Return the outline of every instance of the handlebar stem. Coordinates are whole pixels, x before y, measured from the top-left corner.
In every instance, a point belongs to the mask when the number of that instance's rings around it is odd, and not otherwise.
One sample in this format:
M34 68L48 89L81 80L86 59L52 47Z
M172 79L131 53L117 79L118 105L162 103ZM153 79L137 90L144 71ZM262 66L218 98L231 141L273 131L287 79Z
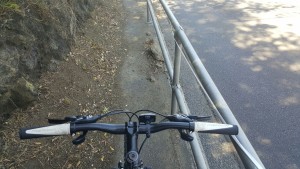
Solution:
M125 123L126 129L126 135L125 133L126 144L125 142L127 148L125 151L125 168L136 168L140 166L140 158L138 153L138 149L137 145L138 141L138 131L139 127L137 122L131 122Z

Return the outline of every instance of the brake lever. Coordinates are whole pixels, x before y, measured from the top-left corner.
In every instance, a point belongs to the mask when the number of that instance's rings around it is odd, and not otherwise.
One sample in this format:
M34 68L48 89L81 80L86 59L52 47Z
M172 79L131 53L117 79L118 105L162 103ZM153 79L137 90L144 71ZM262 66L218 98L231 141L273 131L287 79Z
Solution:
M207 121L211 119L213 117L211 116L193 116L191 115L187 117L190 117L188 118L198 121Z
M83 116L80 118L76 119L73 123L78 124L91 123L93 123L98 122L96 121L102 118L102 115L97 115L95 116L89 115L87 116Z
M91 116L93 115L84 116L80 115L78 116L68 116L63 119L48 119L48 123L53 124L61 124L70 122L72 124L78 124L93 123L98 122L96 121L100 119L104 116L100 115ZM72 141L72 142L74 145L78 145L84 142L85 141L85 137L88 131L83 131L83 133ZM73 132L72 134L74 134Z
M68 116L63 119L48 119L48 123L53 124L61 124L69 122L74 122L76 119L82 117L80 116Z
M178 131L179 131L181 139L182 139L189 142L193 141L194 138L187 133L183 131L185 130L180 129L182 130L179 129Z
M166 117L169 121L180 122L190 122L194 121L187 116L188 115L180 114L176 114L174 115L170 115Z
M210 120L212 116L196 116L192 115L178 114L174 114L176 115L171 115L166 117L169 121L182 122L193 122L194 120L199 121L205 121Z
M194 120L201 121L209 120L212 117L210 116L191 116L190 114L190 116L183 114L174 114L176 115L171 115L166 117L169 121L182 122L193 122ZM189 142L193 141L194 138L187 133L183 130L178 130L180 134L181 139L182 139Z
M78 145L84 142L85 141L85 137L87 133L87 131L84 131L81 135L74 139L72 142L74 145Z
M77 124L91 123L95 123L98 120L102 118L102 115L98 115L94 116L90 115L86 116L78 115L80 116L68 116L63 119L48 119L48 123L53 124L61 124L69 122Z

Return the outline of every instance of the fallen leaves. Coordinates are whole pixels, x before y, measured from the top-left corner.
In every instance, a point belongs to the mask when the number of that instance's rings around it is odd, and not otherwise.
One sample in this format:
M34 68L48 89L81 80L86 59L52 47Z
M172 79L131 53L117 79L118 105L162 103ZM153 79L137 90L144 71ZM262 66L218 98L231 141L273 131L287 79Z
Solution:
M114 89L119 67L121 67L122 59L126 55L127 49L121 45L123 44L119 27L121 25L122 17L119 10L112 10L111 4L121 2L113 1L110 2L102 0L104 4L109 3L110 5L101 8L93 14L98 17L92 17L96 20L91 20L87 22L87 28L78 31L78 35L82 32L81 36L77 36L75 46L65 59L67 61L60 64L57 72L51 72L43 74L40 81L40 88L39 99L36 105L23 112L17 112L5 126L5 132L1 136L6 145L0 147L1 151L0 160L0 167L9 168L29 168L34 165L38 168L91 168L91 163L95 166L102 166L99 168L110 168L104 165L110 162L111 157L115 151L111 135L98 132L89 132L85 142L77 147L71 144L73 137L57 137L34 140L19 141L17 132L20 127L27 127L47 124L46 118L63 118L70 115L88 114L99 114L103 112L107 112L116 103L114 99ZM95 21L98 26L92 26Z
M76 168L78 168L81 163L81 161L78 161L76 165Z
M43 143L39 142L34 142L35 145L41 145Z
M105 157L104 156L104 155L99 159L103 162Z

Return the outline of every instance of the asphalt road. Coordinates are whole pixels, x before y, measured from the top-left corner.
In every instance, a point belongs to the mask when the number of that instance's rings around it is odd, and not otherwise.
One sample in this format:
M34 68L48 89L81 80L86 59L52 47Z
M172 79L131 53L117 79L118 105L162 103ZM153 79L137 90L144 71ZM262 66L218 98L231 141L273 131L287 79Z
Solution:
M259 155L266 168L275 169L300 169L300 126L299 122L300 116L300 5L293 1L268 0L232 0L228 1L220 0L207 1L197 0L175 0L168 3L187 34L202 61L244 130L249 139ZM196 102L197 98L192 91L186 93L189 102ZM189 82L189 76L185 76L182 81L187 89L192 88ZM197 110L197 106L192 104L192 110Z

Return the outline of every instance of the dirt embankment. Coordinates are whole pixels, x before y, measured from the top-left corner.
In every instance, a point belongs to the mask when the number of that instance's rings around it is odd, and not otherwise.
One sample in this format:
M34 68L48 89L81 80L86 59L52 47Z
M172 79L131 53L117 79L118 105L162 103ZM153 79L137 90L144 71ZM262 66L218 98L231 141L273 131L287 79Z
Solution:
M101 5L98 1L96 2L89 0L77 0L71 1L59 0L55 1L49 0L30 0L26 1L18 0L1 0L0 5L0 95L0 124L8 117L10 112L16 108L25 108L30 103L35 100L38 93L35 87L36 80L40 77L42 72L49 71L56 71L59 61L65 58L70 49L73 44L78 31L89 17L91 12L95 6Z
M91 7L92 1L50 1L45 2L53 15L57 15L56 19L52 18L53 22L45 21L41 18L31 22L42 22L36 29L30 28L31 36L25 32L15 33L16 37L33 37L29 40L34 44L14 44L8 45L7 40L0 45L1 57L3 61L3 51L7 54L12 53L16 55L15 61L7 59L0 64L4 68L13 68L13 63L18 62L13 69L17 72L10 77L1 76L1 85L3 79L18 79L27 86L30 92L32 86L29 80L36 79L34 91L37 95L36 101L26 109L17 109L5 123L0 131L0 168L109 168L116 152L113 136L99 133L88 133L86 140L82 145L77 146L71 145L72 138L60 137L21 141L18 137L18 131L20 127L47 125L47 118L62 118L69 115L88 114L99 114L110 109L119 108L118 97L120 96L115 79L127 50L122 38L123 34L122 29L125 16L122 11L122 2L115 0L108 1L104 0L97 1L97 5ZM64 15L60 9L61 5L70 5L64 9L77 8L83 11L89 11L89 13L77 14L71 10ZM72 33L71 21L63 22L59 16L64 17L68 14L76 17L76 25ZM25 22L25 18L31 16L25 10L25 14L20 12L16 14L23 18L19 19L20 24ZM23 4L29 12L33 13L33 7L37 8L37 4ZM38 69L29 69L25 61L35 60L29 64ZM1 94L13 91L5 86ZM10 97L9 102L12 106L19 107ZM42 29L50 34L44 36L38 29ZM52 28L54 23L62 23L59 27ZM78 27L80 20L85 20L84 25ZM5 32L16 31L14 26L13 30L6 29ZM53 71L40 73L49 69ZM42 62L48 59L48 64ZM105 121L112 121L108 117ZM38 54L33 56L30 52ZM42 12L41 9L34 12ZM38 40L44 42L38 44Z

